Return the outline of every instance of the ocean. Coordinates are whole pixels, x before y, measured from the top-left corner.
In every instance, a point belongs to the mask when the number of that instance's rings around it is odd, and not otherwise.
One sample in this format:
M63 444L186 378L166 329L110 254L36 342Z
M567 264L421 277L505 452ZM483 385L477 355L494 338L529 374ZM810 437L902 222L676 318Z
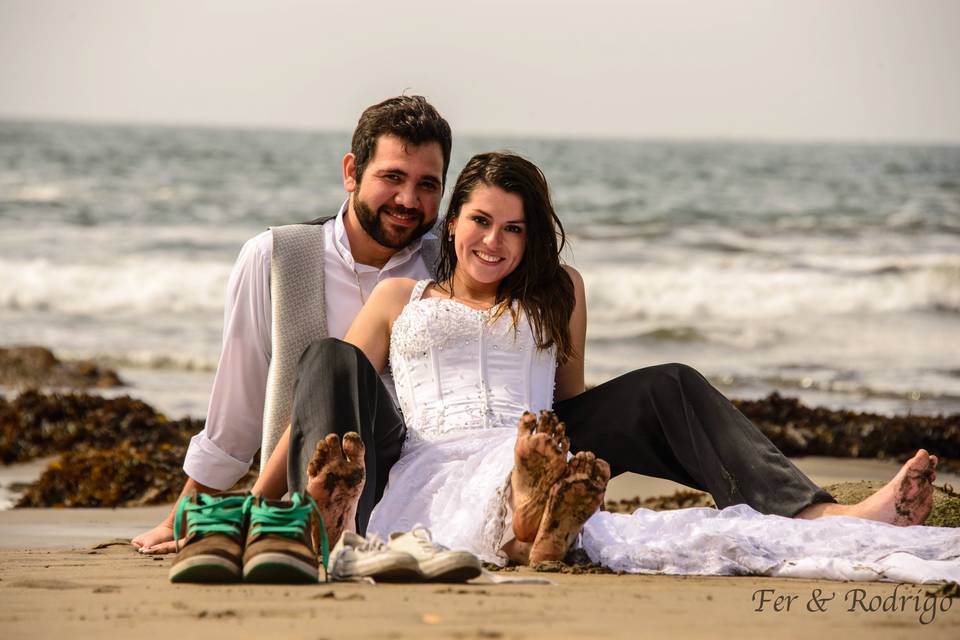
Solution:
M494 149L511 149L538 163L547 177L570 243L564 258L583 273L588 290L587 380L593 385L635 368L666 362L690 363L732 397L758 397L775 389L813 404L886 413L934 414L960 412L960 147L456 137L449 184L472 153ZM349 143L350 132L272 131L0 121L0 345L41 344L66 357L94 357L116 366L134 387L121 391L147 399L172 415L203 415L220 348L225 284L242 242L269 226L334 214L343 199L339 165Z

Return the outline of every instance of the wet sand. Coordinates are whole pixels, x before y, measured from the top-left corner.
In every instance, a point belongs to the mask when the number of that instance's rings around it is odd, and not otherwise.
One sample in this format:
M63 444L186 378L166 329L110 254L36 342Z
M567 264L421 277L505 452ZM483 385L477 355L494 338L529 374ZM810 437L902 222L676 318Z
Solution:
M231 585L172 585L166 580L171 558L144 557L119 544L100 549L66 550L0 550L0 589L4 604L0 611L0 633L5 638L196 638L394 638L640 638L644 637L699 638L735 634L739 638L843 637L849 640L885 638L956 638L960 632L960 605L946 598L926 595L933 587L871 583L838 583L747 577L725 578L545 574L554 585L373 585L340 583L303 586ZM892 595L917 597L895 611L867 611L873 598L885 599ZM806 609L816 594L820 596L824 611ZM762 591L768 589L762 611L757 611ZM795 596L787 611L787 596Z
M751 577L699 577L536 574L529 570L498 573L503 576L534 575L553 580L553 585L370 585L337 583L300 586L216 585L172 585L166 577L173 556L149 557L136 553L123 541L160 521L169 506L117 509L24 509L0 512L0 638L155 638L159 636L218 638L567 638L714 637L735 633L741 638L844 637L848 640L903 637L954 638L960 634L960 603L932 594L938 587L873 583L848 583ZM882 461L804 457L794 462L822 484L846 479L888 479L898 465ZM609 499L669 493L680 485L628 474L611 483ZM882 603L895 594L905 605L883 612ZM813 596L834 598L807 610ZM770 598L759 612L761 589ZM113 538L116 543L100 548L94 547ZM872 602L878 603L878 611L869 611ZM787 596L795 596L787 611Z

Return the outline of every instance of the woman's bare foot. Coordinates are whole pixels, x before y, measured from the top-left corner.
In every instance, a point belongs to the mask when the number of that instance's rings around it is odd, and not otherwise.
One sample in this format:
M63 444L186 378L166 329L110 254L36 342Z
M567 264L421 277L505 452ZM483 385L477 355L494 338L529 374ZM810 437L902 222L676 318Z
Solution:
M334 545L345 529L354 529L357 505L365 482L365 470L364 459L365 447L359 435L355 432L348 432L343 437L342 446L340 436L331 433L318 443L314 455L308 466L307 492L315 499L322 515L330 546Z
M569 449L569 441L564 432L564 425L553 412L542 411L538 418L528 411L519 419L515 453L515 464L511 477L511 484L514 510L512 524L515 537L522 542L532 542L536 537L551 488L568 473L566 457Z
M855 505L841 505L826 503L812 505L797 514L797 518L812 519L826 516L843 515L878 521L901 526L919 525L925 522L932 508L933 496L933 483L936 477L935 470L938 459L921 449L906 463L889 483L869 497Z
M529 554L530 564L551 560L562 560L585 522L602 504L606 485L610 478L609 465L589 452L578 452L568 464L568 474L554 485L551 489L538 532Z

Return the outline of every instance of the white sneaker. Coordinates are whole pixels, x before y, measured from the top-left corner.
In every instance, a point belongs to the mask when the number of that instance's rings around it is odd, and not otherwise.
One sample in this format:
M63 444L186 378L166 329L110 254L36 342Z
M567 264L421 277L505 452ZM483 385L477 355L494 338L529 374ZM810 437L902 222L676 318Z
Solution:
M331 578L335 580L345 580L368 577L376 581L393 582L420 582L422 578L417 561L411 554L398 550L389 549L377 536L373 535L368 539L353 532L345 531L331 553L329 564Z
M430 531L424 527L417 525L409 532L392 534L386 546L391 550L403 552L415 558L424 580L438 582L465 582L480 575L482 571L481 561L475 556L467 551L452 551L432 541Z

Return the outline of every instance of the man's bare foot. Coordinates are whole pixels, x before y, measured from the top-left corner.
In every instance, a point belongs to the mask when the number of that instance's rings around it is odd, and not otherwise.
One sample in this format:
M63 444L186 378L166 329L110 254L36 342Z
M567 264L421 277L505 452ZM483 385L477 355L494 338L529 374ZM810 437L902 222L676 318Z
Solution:
M317 503L323 517L330 546L334 545L345 529L353 529L359 497L363 489L365 481L365 470L364 459L365 447L359 435L355 432L348 432L343 437L342 446L340 436L331 433L318 443L314 455L308 466L307 491Z
M610 478L609 465L589 452L578 452L568 463L568 474L551 488L539 529L529 555L530 564L551 560L562 560L585 522L602 504L606 486Z
M536 537L550 490L568 471L566 458L569 448L569 441L564 432L565 428L553 412L542 411L538 418L528 411L519 419L515 453L515 464L511 477L511 484L514 510L512 523L514 534L521 542L532 542Z
M843 515L878 521L901 526L919 525L925 522L932 508L933 500L933 483L936 478L937 457L931 455L925 450L921 449L906 463L889 483L869 497L855 505L819 504L811 505L796 515L800 518L811 519L833 515Z

